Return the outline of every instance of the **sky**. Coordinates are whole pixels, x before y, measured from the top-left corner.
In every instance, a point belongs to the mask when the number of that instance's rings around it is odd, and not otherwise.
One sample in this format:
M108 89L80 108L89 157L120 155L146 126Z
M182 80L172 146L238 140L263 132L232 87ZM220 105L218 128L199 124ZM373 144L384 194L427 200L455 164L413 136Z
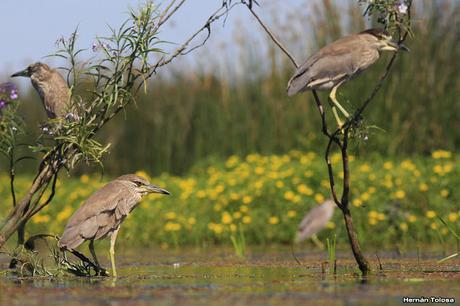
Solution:
M36 61L44 61L50 63L49 59L44 60L44 56L51 54L56 50L55 42L60 36L68 37L78 25L80 48L91 48L96 36L102 36L108 34L107 25L118 26L126 17L128 7L138 7L140 0L82 0L78 1L46 0L0 0L0 20L2 31L2 46L0 50L0 76L8 75L16 71L24 68L29 64ZM168 41L177 42L181 41L195 29L199 27L208 16L222 4L221 0L189 0L180 10L168 27L164 28L160 38ZM221 23L215 27L214 36L227 37L233 32L233 20L226 22L225 27ZM232 19L234 15L238 20L250 23L254 22L243 7L232 11ZM294 4L300 0L285 0Z

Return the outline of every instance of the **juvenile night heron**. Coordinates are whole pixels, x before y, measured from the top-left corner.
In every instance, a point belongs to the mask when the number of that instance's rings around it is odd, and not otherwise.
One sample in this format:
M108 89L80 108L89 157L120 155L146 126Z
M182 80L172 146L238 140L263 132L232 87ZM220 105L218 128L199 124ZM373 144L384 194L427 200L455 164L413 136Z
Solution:
M59 248L72 251L85 241L90 240L89 248L98 269L103 270L100 266L94 250L94 241L110 235L110 254L113 276L117 276L115 264L115 251L114 249L117 236L121 224L128 215L139 203L144 195L151 193L169 194L169 192L152 184L147 180L134 174L128 174L119 177L101 188L90 196L78 209L71 217L58 244Z
M331 198L310 210L305 216L301 222L298 229L295 240L297 243L305 240L311 237L314 243L323 249L322 243L317 239L316 234L327 226L328 221L329 222L333 215L336 204Z
M32 84L38 93L49 118L52 119L65 117L69 111L70 91L67 83L60 73L43 63L38 62L28 66L27 68L21 71L15 73L10 77L29 77Z
M344 126L337 112L336 106L347 119L350 115L340 104L336 98L336 92L339 86L355 77L360 73L378 60L380 51L395 51L400 50L409 51L409 49L403 45L392 41L392 37L386 31L379 29L369 29L360 33L342 38L322 48L314 54L296 70L293 76L288 82L287 91L289 96L308 90L331 90L329 97L332 104L332 110L339 127Z

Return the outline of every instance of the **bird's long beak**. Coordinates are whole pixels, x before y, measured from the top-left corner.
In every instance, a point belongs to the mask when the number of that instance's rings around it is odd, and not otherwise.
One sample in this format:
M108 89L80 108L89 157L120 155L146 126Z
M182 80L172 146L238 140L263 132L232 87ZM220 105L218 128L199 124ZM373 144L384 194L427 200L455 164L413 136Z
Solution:
M391 41L387 44L391 47L394 48L395 52L397 50L407 51L405 52L410 52L410 49L408 47L401 43L401 44L396 43L398 42Z
M27 68L23 70L15 73L10 76L13 77L17 77L21 76L25 77L29 77L29 73Z
M149 193L158 193L163 194L170 195L170 192L155 185L151 184L150 185L146 185L145 188Z

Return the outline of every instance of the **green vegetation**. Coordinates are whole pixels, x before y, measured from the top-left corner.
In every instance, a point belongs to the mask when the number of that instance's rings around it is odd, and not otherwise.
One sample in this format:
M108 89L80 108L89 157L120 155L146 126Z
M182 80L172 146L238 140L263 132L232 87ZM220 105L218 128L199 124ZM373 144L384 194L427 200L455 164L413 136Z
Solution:
M148 94L140 97L135 107L103 129L101 139L113 143L113 148L104 162L106 173L123 173L138 169L146 169L149 173L158 174L165 172L181 174L200 161L214 156L220 159L235 154L241 156L256 152L262 154L283 154L293 149L313 151L321 154L325 145L320 133L319 117L310 93L289 98L284 94L287 82L293 72L292 66L260 30L257 24L252 30L236 28L235 40L202 49L197 67L193 68L182 62L170 75L160 74L151 85ZM437 148L453 150L459 149L460 133L457 116L460 112L460 61L454 60L460 57L460 3L453 1L415 1L414 37L406 42L413 52L399 56L393 72L366 115L368 125L375 125L381 129L371 129L363 151L391 155L425 154ZM288 19L277 18L269 22L272 28L295 54L299 61L306 59L317 48L347 33L354 33L372 25L364 24L361 11L354 1L345 8L336 1L320 1L309 8L287 8ZM370 90L369 84L374 84L384 68L384 59L339 91L339 98L350 111L358 105ZM37 124L37 114L42 113L35 93L23 94L22 111L30 124ZM215 50L222 51L219 61L208 60L215 57ZM315 14L304 14L312 8ZM355 153L361 153L358 146Z
M158 245L165 248L190 245L199 247L211 244L221 244L232 245L231 236L236 241L235 249L244 254L245 245L280 243L291 243L298 224L305 213L315 205L321 204L330 193L322 157L312 152L292 151L284 155L264 155L252 154L244 158L232 156L224 162L192 169L187 175L180 177L165 174L151 179L153 183L166 188L173 194L169 197L150 196L131 214L120 232L120 242L136 245ZM352 158L351 165L355 170L352 199L353 213L360 238L366 248L388 246L404 249L414 249L417 245L440 244L440 236L443 240L442 246L447 255L456 250L456 239L437 217L443 218L453 231L460 232L459 192L460 172L459 156L453 156L449 151L434 151L431 156L400 160L376 158L365 160ZM27 228L30 233L60 234L73 211L94 191L101 187L108 177L101 182L99 176L82 175L79 179L59 178L55 200L32 219ZM338 245L346 243L347 239L341 216L337 211L329 227L318 235L321 241L336 234ZM6 174L0 177L0 195L7 203L11 203ZM17 177L17 186L19 193L28 187L29 178ZM2 206L0 214L4 218L9 207ZM339 156L335 155L332 159L338 169Z

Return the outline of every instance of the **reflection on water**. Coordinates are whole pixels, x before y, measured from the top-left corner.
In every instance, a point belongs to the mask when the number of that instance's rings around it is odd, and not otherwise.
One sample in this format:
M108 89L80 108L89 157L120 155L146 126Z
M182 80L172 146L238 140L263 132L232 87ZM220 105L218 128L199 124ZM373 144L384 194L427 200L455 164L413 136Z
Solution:
M196 304L219 305L289 305L302 303L339 305L344 304L369 304L377 301L387 304L401 304L403 296L438 296L453 297L460 301L460 260L453 260L447 264L437 265L435 259L418 259L414 257L400 258L380 255L383 271L378 270L379 265L377 261L373 262L374 274L362 279L350 258L338 258L338 274L332 276L323 270L326 253L301 253L297 255L302 265L298 264L287 249L276 249L258 250L245 259L236 258L229 249L218 249L202 251L192 250L153 252L146 250L129 253L118 252L118 264L120 277L116 279L105 277L18 278L10 275L3 276L0 285L0 303L11 305L41 304L52 305L71 305L94 304L106 305L143 304L173 305ZM7 258L0 258L2 270L6 269L8 262Z

